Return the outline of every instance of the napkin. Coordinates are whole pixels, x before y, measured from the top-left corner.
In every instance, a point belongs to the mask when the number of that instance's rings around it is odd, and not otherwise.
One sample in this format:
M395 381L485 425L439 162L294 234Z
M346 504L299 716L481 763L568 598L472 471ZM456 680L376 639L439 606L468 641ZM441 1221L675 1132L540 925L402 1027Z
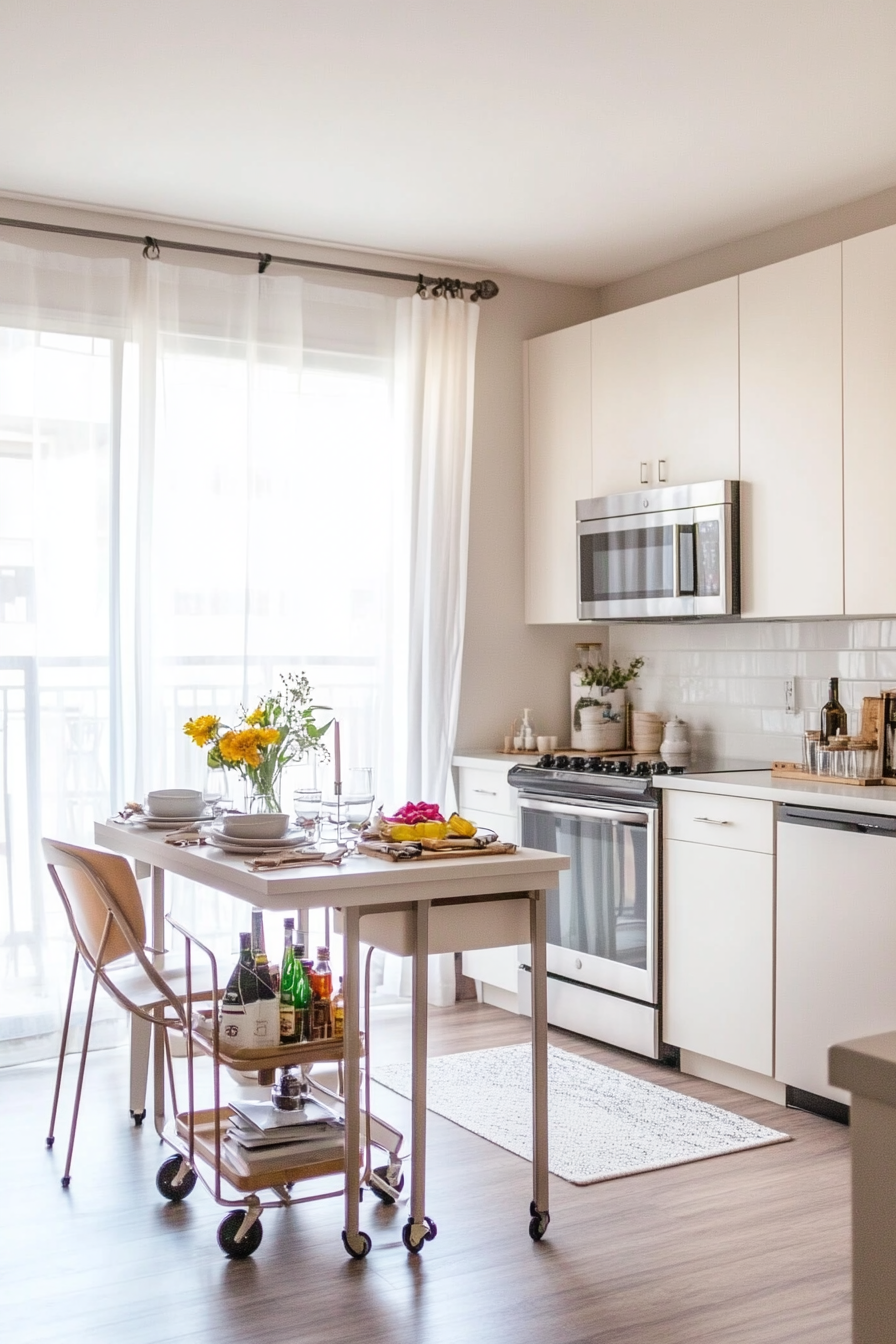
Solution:
M247 867L253 871L269 871L291 866L304 866L310 864L326 864L338 866L348 851L347 846L342 846L329 853L305 849L287 849L261 855L253 860L246 860Z

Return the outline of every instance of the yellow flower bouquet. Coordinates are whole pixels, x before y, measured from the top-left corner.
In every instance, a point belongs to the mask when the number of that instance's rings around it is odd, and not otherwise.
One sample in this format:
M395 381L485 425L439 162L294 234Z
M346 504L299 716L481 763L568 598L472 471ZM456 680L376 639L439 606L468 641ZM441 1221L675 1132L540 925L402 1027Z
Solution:
M279 813L281 809L279 797L282 771L289 763L309 751L319 752L326 758L329 754L322 740L333 720L318 728L314 714L327 707L311 704L311 688L305 673L281 676L282 689L263 698L250 713L243 710L240 722L234 727L226 726L215 714L200 715L184 724L184 731L198 747L208 748L208 766L236 770L244 779L251 792L253 810Z

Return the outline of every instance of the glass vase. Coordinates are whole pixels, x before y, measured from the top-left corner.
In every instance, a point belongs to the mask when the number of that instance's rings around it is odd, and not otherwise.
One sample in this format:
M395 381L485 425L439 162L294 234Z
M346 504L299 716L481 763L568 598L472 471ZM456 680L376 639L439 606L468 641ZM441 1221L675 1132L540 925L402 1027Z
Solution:
M279 779L269 789L250 782L247 786L248 797L246 810L251 814L278 814L282 812L279 795Z

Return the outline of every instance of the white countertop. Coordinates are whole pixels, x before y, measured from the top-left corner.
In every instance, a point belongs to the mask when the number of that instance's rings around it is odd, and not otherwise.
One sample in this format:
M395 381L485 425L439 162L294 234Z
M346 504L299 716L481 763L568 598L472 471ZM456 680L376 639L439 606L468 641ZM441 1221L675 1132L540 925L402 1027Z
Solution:
M878 1101L890 1106L896 1106L896 1032L889 1032L833 1045L829 1051L830 1079L833 1084L858 1095Z
M463 767L502 769L506 772L516 763L526 764L538 760L543 753L536 751L529 753L516 752L508 753L492 750L471 750L464 749L456 751L452 759L452 766Z
M770 770L758 770L701 774L654 776L654 785L660 788L752 798L806 806L827 806L845 810L896 816L896 788L889 786L863 787L794 780L773 777Z

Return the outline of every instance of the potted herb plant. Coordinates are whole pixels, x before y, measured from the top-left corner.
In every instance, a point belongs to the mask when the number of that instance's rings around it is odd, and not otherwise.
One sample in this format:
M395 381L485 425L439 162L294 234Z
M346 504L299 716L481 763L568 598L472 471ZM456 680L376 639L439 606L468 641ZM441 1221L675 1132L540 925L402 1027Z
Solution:
M573 674L573 696L578 692L573 705L572 746L587 750L618 750L625 746L625 687L636 679L644 663L644 658L636 657L623 669L615 659L611 666L601 663L578 668Z

